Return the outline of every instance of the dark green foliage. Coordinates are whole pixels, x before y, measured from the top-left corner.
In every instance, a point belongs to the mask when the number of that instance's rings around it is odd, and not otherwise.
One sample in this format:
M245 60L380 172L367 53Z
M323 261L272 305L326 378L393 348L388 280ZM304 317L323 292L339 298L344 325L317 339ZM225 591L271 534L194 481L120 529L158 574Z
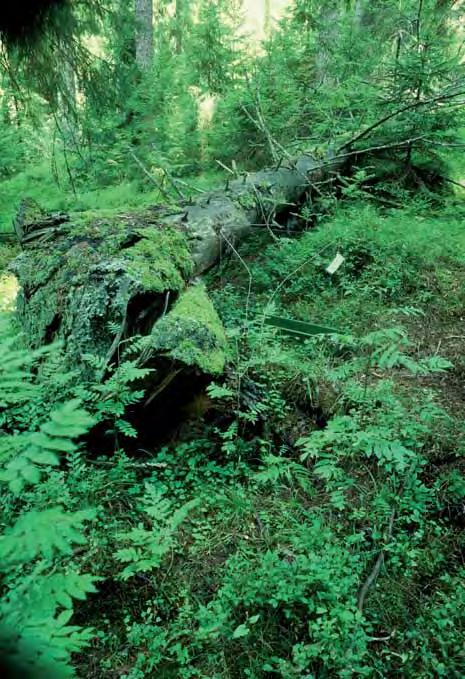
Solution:
M67 4L67 0L23 0L20 8L11 4L6 7L2 13L0 24L0 34L3 40L9 43L23 43L26 41L32 41L46 29L47 23L51 21Z
M461 6L440 6L433 0L422 3L419 19L417 0L376 4L336 2L323 8L309 0L292 3L257 57L241 27L241 3L197 0L173 13L164 1L159 3L154 28L155 50L152 71L140 75L135 64L135 24L131 4L119 2L87 3L66 14L61 32L53 25L28 63L34 68L34 79L22 61L17 66L14 55L5 55L2 82L2 139L15 138L2 155L0 172L9 176L45 155L49 161L47 194L56 195L52 180L59 183L61 193L83 194L88 190L131 182L131 192L146 192L161 183L172 192L169 175L182 176L217 167L217 159L230 166L234 162L250 167L282 159L284 146L291 151L307 147L317 155L332 145L336 149L358 136L359 142L342 148L374 175L371 160L363 154L367 147L388 146L376 171L388 186L379 194L385 199L393 193L392 175L385 176L391 162L397 184L401 174L409 191L437 183L445 172L440 156L449 144L457 142L463 74L461 55ZM51 61L64 64L63 69L49 69ZM41 134L31 144L31 126ZM89 33L95 42L89 50Z

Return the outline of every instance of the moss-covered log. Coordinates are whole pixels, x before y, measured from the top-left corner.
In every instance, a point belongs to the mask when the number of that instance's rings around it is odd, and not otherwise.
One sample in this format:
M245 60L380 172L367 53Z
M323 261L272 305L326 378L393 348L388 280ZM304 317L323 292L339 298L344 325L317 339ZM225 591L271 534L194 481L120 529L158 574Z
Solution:
M307 155L292 164L248 175L230 182L226 188L203 195L194 203L181 205L176 210L159 207L118 215L62 220L57 227L51 219L22 224L21 229L27 236L23 251L13 265L21 287L18 302L18 318L31 344L37 347L58 339L63 340L69 364L86 371L85 354L97 355L107 366L120 355L119 348L124 340L135 335L151 336L151 358L159 355L175 366L187 366L207 374L219 373L223 369L226 343L220 321L198 277L217 262L221 252L238 243L255 225L264 223L294 209L312 183L328 178L338 168L336 163L318 163Z

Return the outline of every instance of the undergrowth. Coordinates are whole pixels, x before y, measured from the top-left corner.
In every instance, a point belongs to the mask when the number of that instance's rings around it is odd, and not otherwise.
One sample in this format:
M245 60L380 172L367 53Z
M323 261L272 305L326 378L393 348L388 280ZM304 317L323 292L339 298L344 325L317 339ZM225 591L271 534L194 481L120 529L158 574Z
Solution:
M453 210L428 218L415 208L385 213L356 201L298 240L285 237L264 247L264 236L245 253L252 278L235 257L222 265L230 283L217 289L212 281L212 294L229 334L231 357L224 379L207 387L198 413L185 430L163 445L136 451L128 444L136 433L126 416L144 395L138 386L144 372L128 359L103 383L77 384L76 375L59 373L61 347L56 344L34 353L21 344L10 316L1 325L2 362L0 367L2 522L0 545L3 597L0 609L2 652L38 676L141 677L297 677L463 677L465 669L462 635L464 623L464 428L449 406L447 389L458 369L444 334L458 335L465 277L461 222ZM271 313L304 321L321 321L339 332L299 340L270 328L263 320ZM90 453L87 444L97 424L104 427L115 452ZM421 332L441 308L435 324L444 344L431 343ZM346 261L333 276L325 269L338 251Z

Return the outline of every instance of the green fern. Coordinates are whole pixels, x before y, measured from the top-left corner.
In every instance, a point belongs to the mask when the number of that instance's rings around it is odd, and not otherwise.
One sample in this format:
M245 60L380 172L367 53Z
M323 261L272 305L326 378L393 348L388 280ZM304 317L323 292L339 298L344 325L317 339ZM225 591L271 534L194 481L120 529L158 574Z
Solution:
M73 551L73 544L83 545L86 541L83 535L83 522L91 520L95 517L95 511L90 509L72 513L66 512L60 507L38 511L34 510L21 514L13 526L7 529L0 539L0 570L7 569L15 564L25 564L38 557L50 560L57 554L71 555Z
M11 661L25 676L70 677L75 674L70 661L71 654L84 648L93 636L93 630L69 624L73 614L73 600L82 600L95 589L96 578L89 574L82 574L67 566L76 546L85 545L84 525L95 517L95 511L91 509L67 513L61 506L38 510L21 511L19 495L27 486L41 483L43 473L60 464L60 454L76 455L78 450L76 439L88 431L94 420L81 406L81 402L75 399L55 409L35 432L32 428L37 421L33 416L31 429L0 437L0 481L7 485L6 498L18 513L0 536L0 571L3 575L3 596L0 603L0 656ZM53 355L54 348L34 352L16 348L17 339L9 337L2 323L0 330L0 349L3 355L0 370L0 406L4 408L3 422L16 422L12 409L19 403L23 409L26 401L45 406L45 382L33 378L32 367L46 354Z
M126 565L121 574L121 579L126 580L138 573L152 571L160 566L164 558L174 546L176 532L181 523L186 519L190 511L198 504L198 500L193 500L174 510L169 500L151 484L147 483L145 495L142 500L142 511L151 519L152 529L148 531L141 522L129 532L120 535L120 540L128 545L119 549L116 554L116 559Z
M307 468L291 459L271 454L264 456L262 469L254 475L254 480L260 485L275 485L279 483L292 486L296 484L306 492L311 492L311 481L310 474Z
M20 493L27 484L36 484L40 482L44 469L59 465L59 453L73 453L77 448L77 444L72 440L85 434L94 422L93 418L84 410L80 406L80 401L75 399L58 408L50 414L50 420L41 426L39 431L31 433L27 432L0 442L0 459L9 460L0 474L0 482L7 483L11 491L16 494Z
M93 414L97 421L111 423L113 431L124 435L130 438L135 438L137 434L136 430L124 417L128 407L139 402L144 397L144 390L140 388L140 382L153 370L146 368L140 368L138 361L122 361L120 365L112 369L108 369L109 375L102 381L98 379L93 383L79 386L75 391ZM107 371L107 366L99 359L90 355L86 355L86 360L93 369L100 375Z
M36 359L37 354L26 349L18 348L18 337L14 334L10 325L3 316L0 319L0 354L2 358L0 362L0 408L4 408L12 404L17 404L27 401L31 396L37 392L37 386L33 384L31 377L31 367Z
M93 635L92 630L68 624L73 614L73 599L84 600L88 594L96 591L95 584L99 578L69 570L57 571L56 555L61 559L72 554L75 545L82 545L86 542L83 532L84 522L92 519L95 514L92 510L68 513L59 508L29 512L21 515L13 526L0 537L0 564L8 585L8 589L0 604L0 624L4 634L0 638L3 655L21 663L25 673L30 672L35 676L53 676L62 677L75 676L70 663L70 655L86 646ZM11 630L10 634L4 630Z
M0 649L2 646L2 657L8 657L13 660L16 667L21 667L27 676L62 677L71 677L76 674L70 664L70 654L81 650L88 645L94 633L90 628L84 629L75 625L69 625L73 612L72 603L74 599L84 600L88 594L96 591L94 583L96 579L91 576L74 573L41 575L37 567L30 576L22 579L21 585L12 590L3 600L0 605L0 616L3 634L0 638ZM5 630L11 630L15 634L5 634Z

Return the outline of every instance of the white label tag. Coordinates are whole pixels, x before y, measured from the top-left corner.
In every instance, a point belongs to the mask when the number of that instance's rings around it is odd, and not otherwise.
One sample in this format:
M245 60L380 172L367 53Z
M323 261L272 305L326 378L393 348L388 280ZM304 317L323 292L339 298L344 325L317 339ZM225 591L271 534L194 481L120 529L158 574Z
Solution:
M326 272L332 275L333 274L337 271L344 262L345 258L338 252L333 260L327 268L326 267Z

